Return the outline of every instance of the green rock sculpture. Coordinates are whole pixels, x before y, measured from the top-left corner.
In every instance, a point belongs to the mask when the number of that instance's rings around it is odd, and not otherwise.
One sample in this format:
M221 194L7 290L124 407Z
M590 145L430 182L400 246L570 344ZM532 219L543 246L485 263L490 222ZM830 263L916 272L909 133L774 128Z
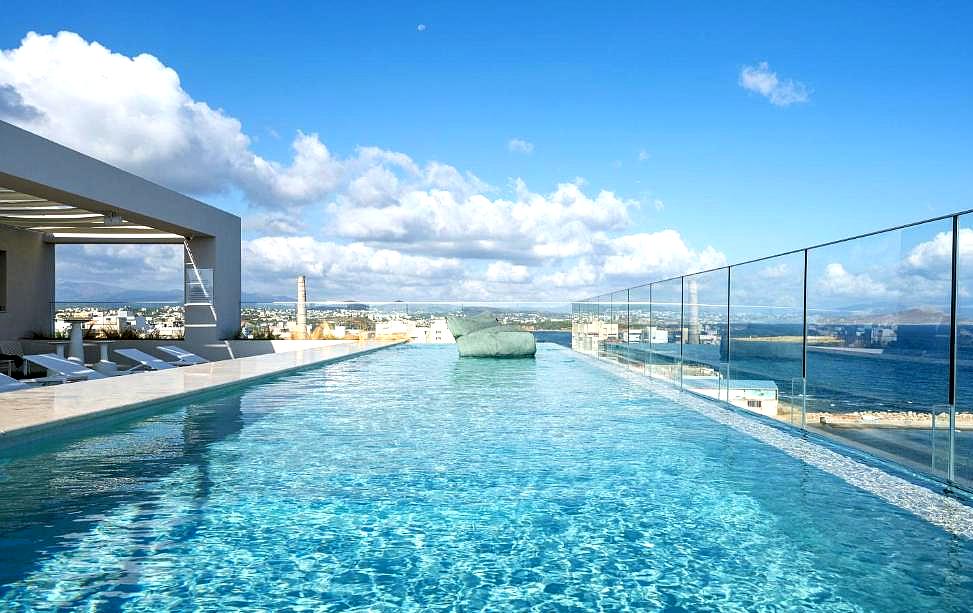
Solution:
M498 326L499 323L495 316L486 313L482 313L477 315L465 317L461 316L447 316L447 325L453 337L457 340L465 335L479 330Z
M483 357L506 358L533 357L536 353L536 342L533 334L516 326L500 326L495 318L487 313L472 317L447 317L447 324L457 343L460 357Z

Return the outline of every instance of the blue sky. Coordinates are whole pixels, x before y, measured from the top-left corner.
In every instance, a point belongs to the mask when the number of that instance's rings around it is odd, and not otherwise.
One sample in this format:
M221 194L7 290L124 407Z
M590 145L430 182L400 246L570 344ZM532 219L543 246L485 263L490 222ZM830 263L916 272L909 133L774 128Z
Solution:
M973 207L973 43L967 33L973 23L973 4L956 2L890 6L885 3L701 3L689 8L657 3L550 5L438 3L350 3L288 8L248 3L42 3L6 5L0 28L0 49L17 49L28 31L50 35L65 30L129 58L146 52L177 72L184 92L240 121L254 154L287 165L295 133L317 134L332 155L349 159L362 144L405 154L421 166L433 160L476 175L491 198L508 197L516 177L533 192L550 195L562 183L582 176L588 197L603 189L640 205L627 207L627 223L602 229L611 237L675 230L691 254L676 267L714 260L695 256L710 247L731 262ZM483 272L492 262L505 261L501 249L488 257L404 247L366 234L331 236L333 193L301 204L300 215L312 222L314 240L364 244L427 257L457 257L463 270ZM741 70L760 65L801 90L805 99L783 105L741 86ZM261 213L251 194L231 184L196 191L194 195L247 217ZM672 271L648 266L562 286L567 294ZM527 266L535 290L543 279L578 266L575 260L509 260L509 266ZM529 153L509 149L514 137L533 145ZM593 255L580 258L595 268L605 263ZM268 274L251 285L270 289Z

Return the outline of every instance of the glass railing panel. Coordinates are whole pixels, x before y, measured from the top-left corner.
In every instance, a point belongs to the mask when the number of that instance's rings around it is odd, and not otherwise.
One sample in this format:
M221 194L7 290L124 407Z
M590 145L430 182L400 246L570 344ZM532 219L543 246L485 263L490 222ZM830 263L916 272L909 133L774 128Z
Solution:
M210 268L197 268L193 265L187 265L185 269L185 278L184 295L187 304L196 305L212 305L213 301L214 281L214 269Z
M573 335L572 340L575 349L588 354L591 350L588 344L588 329L591 322L590 304L586 299L578 303L578 326Z
M609 309L602 346L605 356L617 361L625 359L623 348L624 339L628 328L628 315L627 290L621 290L608 295L606 299Z
M599 319L601 324L599 338L599 352L602 357L608 357L610 347L613 342L614 333L613 320L611 300L611 294L606 294L599 297Z
M373 306L363 302L339 301L311 302L306 303L306 324L303 330L299 329L297 321L297 303L292 301L272 302L241 302L241 322L239 338L245 340L354 340L374 337L375 321L369 315L374 311ZM400 302L389 306L387 310L404 310L406 306Z
M645 374L649 374L651 365L651 344L652 340L651 329L652 325L651 312L651 285L644 285L629 289L629 326L625 339L624 352L630 362L636 365Z
M944 476L946 466L947 416L942 407L947 401L950 325L952 221L948 218L808 250L807 427L918 469Z
M547 342L566 347L571 347L571 304L566 302L505 301L482 303L493 310L499 322L504 325L515 326L534 333L537 343ZM470 314L480 307L480 303L464 303L464 314Z
M589 352L590 350L587 345L587 329L590 322L589 305L589 301L580 301L577 305L578 314L577 315L577 325L572 331L572 344L575 350L583 352Z
M957 298L957 354L956 377L956 418L954 466L955 481L967 489L973 489L973 213L958 217Z
M518 327L533 332L538 342L550 342L570 347L572 340L572 307L571 303L482 301L375 302L309 301L306 305L306 326L303 331L298 328L295 302L245 303L241 305L241 338L260 340L273 339L346 340L370 339L391 340L401 339L413 342L453 342L447 326L447 317L487 314L495 318L499 324ZM578 320L584 317L582 305L578 305Z
M579 302L573 302L571 306L572 307L571 320L571 348L575 350L580 350L580 333L582 322L582 307L583 303Z
M652 284L651 293L652 324L647 331L651 341L652 364L650 371L651 376L680 384L681 378L683 326L682 319L682 277Z
M685 333L682 346L682 379L684 389L717 399L724 400L728 399L727 374L727 332L728 268L686 276L683 280L683 329Z
M592 353L597 354L602 334L602 325L600 311L600 300L596 297L590 301L589 307L590 319L588 329L588 348Z
M601 301L601 297L595 297L592 301L591 309L592 315L591 325L589 327L589 343L596 355L604 337L604 332Z
M803 398L803 351L804 251L730 267L730 316L729 375L731 382L730 402L736 406L800 426Z
M617 344L624 344L627 338L630 325L630 310L628 300L628 290L626 289L614 293L612 299L614 307L615 321L618 327L617 336Z
M599 354L603 357L607 357L609 348L612 342L613 335L613 330L617 330L617 328L613 329L612 316L611 294L605 294L599 297L599 319L600 323L599 344Z
M121 301L107 302L59 301L51 303L52 339L60 339L67 338L72 324L66 320L86 320L82 325L84 339L183 339L185 330L184 307L182 302L165 301L145 302L127 302Z

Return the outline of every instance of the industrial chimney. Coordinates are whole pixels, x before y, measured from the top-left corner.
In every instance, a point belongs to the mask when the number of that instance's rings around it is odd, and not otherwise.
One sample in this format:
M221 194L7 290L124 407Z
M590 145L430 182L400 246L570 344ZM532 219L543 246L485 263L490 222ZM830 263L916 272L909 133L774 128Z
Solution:
M300 275L297 280L297 304L296 311L297 327L296 334L299 339L306 339L308 336L307 319L306 304L307 297L306 290L306 279L304 275Z

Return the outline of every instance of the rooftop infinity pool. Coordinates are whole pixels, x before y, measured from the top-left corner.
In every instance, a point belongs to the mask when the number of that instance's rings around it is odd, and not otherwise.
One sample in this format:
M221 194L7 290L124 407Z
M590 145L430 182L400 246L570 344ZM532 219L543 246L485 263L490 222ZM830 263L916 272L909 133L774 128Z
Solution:
M4 610L165 611L231 610L386 611L968 611L973 598L973 544L762 442L665 399L566 350L543 343L535 360L459 360L455 346L402 346L180 403L70 439L0 455L0 608Z

